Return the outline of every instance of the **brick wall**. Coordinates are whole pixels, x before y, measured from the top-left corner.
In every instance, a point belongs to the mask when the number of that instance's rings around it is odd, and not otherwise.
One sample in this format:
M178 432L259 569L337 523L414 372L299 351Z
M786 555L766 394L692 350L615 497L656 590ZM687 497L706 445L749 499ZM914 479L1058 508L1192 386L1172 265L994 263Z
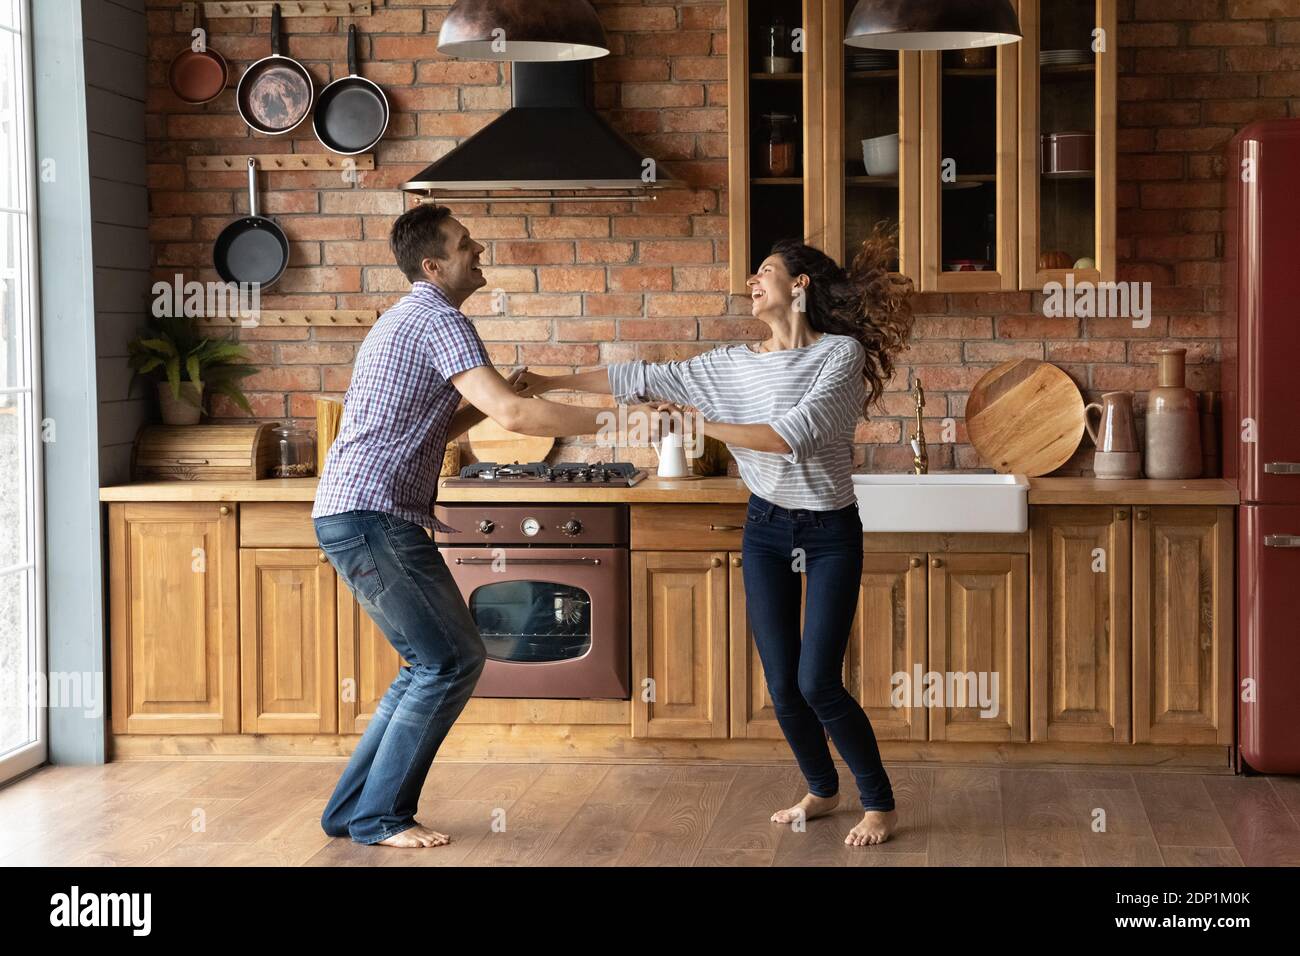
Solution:
M1107 389L1144 391L1154 380L1154 350L1165 343L1188 347L1189 385L1200 390L1217 388L1222 145L1252 119L1300 115L1300 4L1295 0L1121 0L1118 218L1120 278L1154 282L1154 317L1149 329L1135 330L1127 320L1046 319L1031 293L920 295L916 342L904 356L883 412L860 424L856 459L864 470L906 469L912 453L903 443L912 375L920 374L927 387L932 468L979 467L968 444L940 445L943 416L961 417L968 388L991 366L1012 356L1043 358L1066 368L1091 400ZM488 287L467 304L497 364L549 371L638 357L654 361L685 357L723 343L760 336L745 299L726 294L726 5L719 2L597 2L614 55L596 63L597 104L614 124L691 185L654 203L453 204L454 211L488 247ZM388 135L376 150L377 168L353 184L334 173L272 172L261 176L262 211L277 217L291 237L293 266L264 304L281 308L386 308L406 289L386 247L387 228L408 201L394 188L507 107L509 65L451 60L435 53L436 33L448 4L375 0L376 15L361 19L363 72L385 87L395 110ZM186 107L166 87L166 66L190 28L174 0L149 0L148 178L154 272L209 279L212 240L229 220L246 209L244 172L186 172L185 157L200 153L319 152L308 123L288 137L252 137L235 111L233 88L208 106ZM316 396L342 396L361 330L264 328L240 332L262 370L246 384L258 418L311 417ZM346 71L337 19L286 19L287 51L304 61L320 85ZM240 69L269 51L266 20L213 20L212 43ZM508 292L508 315L492 315L492 288ZM1085 446L1062 472L1086 469L1092 448ZM239 411L222 400L214 406L215 417L234 418Z

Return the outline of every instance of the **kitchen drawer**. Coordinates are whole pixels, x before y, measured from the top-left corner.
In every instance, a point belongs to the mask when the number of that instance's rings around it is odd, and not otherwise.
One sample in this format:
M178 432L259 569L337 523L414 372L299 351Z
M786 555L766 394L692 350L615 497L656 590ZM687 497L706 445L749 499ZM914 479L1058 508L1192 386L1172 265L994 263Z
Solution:
M747 505L668 505L634 505L631 509L631 548L635 550L697 551L739 551L741 546L742 533Z
M314 548L318 545L311 517L312 502L248 502L240 505L239 523L240 535L240 547L271 548Z

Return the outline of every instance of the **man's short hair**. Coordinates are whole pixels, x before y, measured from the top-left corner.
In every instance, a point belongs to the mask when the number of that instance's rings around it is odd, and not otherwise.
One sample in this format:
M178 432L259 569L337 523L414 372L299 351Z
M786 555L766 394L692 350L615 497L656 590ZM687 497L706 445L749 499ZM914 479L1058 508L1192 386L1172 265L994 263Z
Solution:
M444 237L441 226L452 214L448 207L432 203L420 203L403 213L394 223L390 235L390 246L398 266L408 280L414 283L425 278L422 269L422 261L427 258L445 258Z

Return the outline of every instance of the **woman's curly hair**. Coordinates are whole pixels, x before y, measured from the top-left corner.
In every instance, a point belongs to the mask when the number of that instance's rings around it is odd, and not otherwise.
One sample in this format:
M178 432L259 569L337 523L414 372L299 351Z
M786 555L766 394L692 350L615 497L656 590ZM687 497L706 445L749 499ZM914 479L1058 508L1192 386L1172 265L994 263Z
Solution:
M791 276L807 275L810 281L804 296L810 325L820 332L853 336L863 344L867 356L863 371L868 390L867 408L879 402L894 371L893 357L908 347L914 320L911 301L913 281L890 270L898 258L896 228L886 222L878 223L845 270L822 251L793 238L777 241L770 252L781 257Z

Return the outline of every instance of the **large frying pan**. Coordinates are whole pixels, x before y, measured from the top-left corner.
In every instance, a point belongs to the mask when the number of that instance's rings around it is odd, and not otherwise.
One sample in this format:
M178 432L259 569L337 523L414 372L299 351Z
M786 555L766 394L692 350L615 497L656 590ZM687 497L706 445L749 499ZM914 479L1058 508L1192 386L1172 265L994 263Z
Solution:
M300 125L310 112L314 96L312 77L301 63L281 53L281 16L279 4L274 4L272 12L272 54L252 64L239 80L236 97L239 113L249 127L258 132L269 135L285 134Z
M383 91L376 83L359 75L357 52L357 34L355 25L350 25L348 31L348 61L349 75L335 80L326 86L319 95L313 117L313 125L317 139L329 150L346 155L354 155L365 152L375 146L386 131L390 117L389 103Z
M215 99L226 87L229 77L228 64L222 55L208 45L208 33L204 22L202 2L195 2L194 33L202 37L201 50L194 50L193 46L178 53L171 62L169 69L169 84L176 96L184 102L193 105L199 105Z
M256 160L250 157L248 161L249 177L249 215L227 225L217 238L214 249L214 264L219 275L224 282L245 283L259 283L262 290L269 288L283 275L289 260L289 246L287 238L280 226L270 219L257 214Z

